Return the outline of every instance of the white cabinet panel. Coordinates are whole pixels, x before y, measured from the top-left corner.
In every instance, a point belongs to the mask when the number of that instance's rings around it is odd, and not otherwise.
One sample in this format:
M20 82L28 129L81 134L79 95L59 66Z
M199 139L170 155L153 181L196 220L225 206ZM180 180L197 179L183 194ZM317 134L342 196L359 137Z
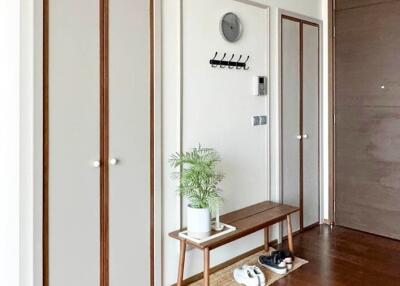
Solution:
M109 129L110 158L118 158L117 165L109 165L109 256L110 286L150 285L150 76L150 36L149 1L145 0L110 0L109 15Z
M300 23L294 21L282 19L282 50L281 61L282 77L281 81L282 87L282 176L282 187L283 203L295 206L300 206L300 146L298 137L300 134L300 76ZM293 231L299 230L300 225L298 213L292 215Z
M49 281L52 286L99 286L99 242L100 238L99 227L99 169L92 166L93 161L99 159L99 43L99 0L74 0L62 1L50 0L49 5L49 135L49 266L50 270Z
M303 27L303 134L306 135L303 140L303 195L304 206L303 215L303 220L304 228L319 221L319 99L319 28L315 26L304 24Z

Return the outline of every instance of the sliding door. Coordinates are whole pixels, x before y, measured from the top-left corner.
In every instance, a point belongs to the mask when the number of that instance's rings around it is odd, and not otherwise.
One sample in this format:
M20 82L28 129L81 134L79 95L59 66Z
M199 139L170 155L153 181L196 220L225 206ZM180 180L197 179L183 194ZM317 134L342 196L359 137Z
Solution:
M150 213L150 159L151 142L150 137L150 18L149 0L111 0L109 10L109 158L109 184L110 188L109 201L109 264L110 286L150 285L150 275L151 271L150 262L150 230L151 226Z
M99 191L100 187L99 142L100 135L99 126L100 83L99 28L99 0L69 0L67 1L49 1L48 50L48 91L48 119L47 123L48 145L48 171L47 176L48 182L47 197L45 203L48 207L48 233L44 232L44 237L49 251L44 253L45 281L48 277L49 285L60 286L82 285L89 286L100 286L100 264Z

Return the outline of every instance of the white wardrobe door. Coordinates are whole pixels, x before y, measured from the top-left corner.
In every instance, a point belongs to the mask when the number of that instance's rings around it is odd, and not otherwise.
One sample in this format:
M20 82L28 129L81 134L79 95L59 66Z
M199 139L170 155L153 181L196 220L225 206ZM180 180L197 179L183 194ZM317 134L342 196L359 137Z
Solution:
M282 73L281 83L282 87L282 170L282 187L283 203L295 206L300 206L300 142L297 137L300 133L300 37L300 23L292 20L282 19L282 31L281 35L282 45L281 65ZM294 214L292 219L294 232L300 228L299 218L299 214Z
M109 74L110 158L117 158L117 165L110 165L109 174L109 264L110 286L150 285L150 116L150 37L149 0L112 0L109 6Z
M51 286L99 286L99 280L99 168L93 168L93 160L99 160L99 0L49 0L49 11L49 281Z
M304 186L303 193L303 203L304 207L303 214L303 222L304 228L319 221L319 99L319 27L307 24L303 24L303 134L306 135L303 140L303 182Z

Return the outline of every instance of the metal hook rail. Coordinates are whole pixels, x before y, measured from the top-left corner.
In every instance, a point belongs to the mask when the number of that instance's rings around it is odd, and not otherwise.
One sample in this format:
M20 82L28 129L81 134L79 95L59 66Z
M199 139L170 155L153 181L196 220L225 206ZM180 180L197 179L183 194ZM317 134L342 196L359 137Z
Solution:
M218 52L216 52L214 56L209 62L211 66L211 67L216 68L216 67L225 68L226 66L230 69L235 69L233 68L247 70L251 69L247 66L247 62L249 61L250 57L251 56L247 56L246 60L244 62L240 62L243 56L239 54L239 57L237 61L233 61L235 54L232 54L230 60L225 60L227 53L225 52L222 57L222 58L218 60L217 58L218 56Z

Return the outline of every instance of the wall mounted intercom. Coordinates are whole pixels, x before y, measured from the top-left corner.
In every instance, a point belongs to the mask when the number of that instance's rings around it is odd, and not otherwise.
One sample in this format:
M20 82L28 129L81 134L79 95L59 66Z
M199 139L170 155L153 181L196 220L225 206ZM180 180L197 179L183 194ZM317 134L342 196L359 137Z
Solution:
M268 88L267 83L267 77L263 76L255 76L253 86L254 84L254 95L258 96L262 96L267 95L268 92L267 91Z

